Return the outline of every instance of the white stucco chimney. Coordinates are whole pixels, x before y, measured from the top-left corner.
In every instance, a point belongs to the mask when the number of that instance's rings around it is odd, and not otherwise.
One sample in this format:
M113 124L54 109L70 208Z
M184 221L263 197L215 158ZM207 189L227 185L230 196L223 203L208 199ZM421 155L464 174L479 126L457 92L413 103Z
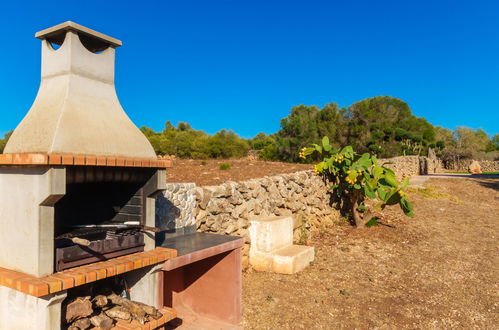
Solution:
M88 155L145 158L155 159L156 155L150 143L124 112L116 94L114 82L115 52L117 47L122 45L121 41L92 30L70 21L39 32L35 36L42 40L42 57L41 82L37 96L30 110L15 130L5 148L4 153L32 153ZM58 49L54 49L53 44L61 45Z

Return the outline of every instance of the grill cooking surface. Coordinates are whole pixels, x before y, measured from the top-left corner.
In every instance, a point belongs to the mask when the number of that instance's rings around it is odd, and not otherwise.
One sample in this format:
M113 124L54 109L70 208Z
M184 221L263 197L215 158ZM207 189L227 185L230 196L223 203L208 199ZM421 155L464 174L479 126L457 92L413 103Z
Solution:
M92 242L95 241L120 238L127 236L134 235L140 233L140 228L103 228L95 227L93 228L73 228L72 231L62 235L56 238L56 248L64 247L68 246L75 245L71 239L76 237L88 240Z
M55 241L55 266L57 272L68 268L105 260L130 253L141 252L144 248L144 235L140 228L126 228L93 227L89 228L71 228L71 231L56 238ZM73 242L71 238L77 238L90 241L89 246L82 246Z

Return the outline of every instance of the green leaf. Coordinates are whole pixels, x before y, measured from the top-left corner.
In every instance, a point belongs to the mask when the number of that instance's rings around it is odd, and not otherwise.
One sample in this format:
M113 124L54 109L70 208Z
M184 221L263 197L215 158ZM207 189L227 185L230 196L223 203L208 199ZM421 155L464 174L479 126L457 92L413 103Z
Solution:
M368 185L367 183L365 186L364 184L364 192L366 196L372 199L375 199L376 197L375 193L374 192Z
M324 136L322 140L322 144L323 148L325 151L329 151L331 150L331 146L329 142L329 138L326 136Z
M406 188L409 184L409 178L406 178L402 181L400 189L402 190Z
M357 209L359 212L363 212L367 209L365 205L363 204L362 204L358 206Z
M395 176L395 172L391 169L387 167L383 166L386 164L392 164L390 163L386 163L381 167L385 170L383 171L390 173L394 176Z
M343 148L340 152L340 153L345 155L345 157L352 158L354 154L353 149L351 146L347 146Z
M305 156L307 156L312 154L317 150L314 148L305 148L303 151Z
M354 184L354 188L356 189L360 189L361 188L360 184L356 184L358 183Z
M413 216L413 205L404 197L403 196L400 200L400 205L405 214L409 216Z
M374 166L374 167L372 171L374 178L379 179L380 179L383 173L383 168L379 166Z
M360 166L361 166L363 170L365 170L369 168L372 164L372 163L369 157L371 156L367 153L365 153L358 159L356 163Z
M386 198L388 195L387 191L383 190L385 189L378 188L377 190L379 198L384 201L386 201Z
M375 217L372 218L367 222L365 224L366 227L378 226L379 225L378 223L378 219Z
M313 144L313 145L318 152L321 153L322 153L322 147L316 144Z
M394 205L399 203L401 199L400 195L398 193L394 192L387 198L386 203L388 205Z
M387 171L384 175L384 178L387 183L391 186L396 188L398 187L398 183L395 177L392 173L388 172Z

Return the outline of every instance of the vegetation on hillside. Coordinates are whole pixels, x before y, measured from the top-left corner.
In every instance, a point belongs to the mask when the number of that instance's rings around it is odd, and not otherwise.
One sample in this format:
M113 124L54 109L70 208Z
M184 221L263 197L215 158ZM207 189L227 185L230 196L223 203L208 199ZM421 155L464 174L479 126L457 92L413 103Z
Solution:
M160 133L148 127L141 128L159 155L174 155L180 158L196 158L200 159L215 158L219 159L245 156L250 149L259 150L261 159L294 162L303 162L297 155L301 149L315 143L320 144L322 136L329 136L332 147L337 148L350 145L360 153L369 153L378 157L390 157L402 155L426 155L429 147L434 149L437 155L446 159L464 158L485 159L499 159L499 133L490 138L482 129L475 130L465 127L458 127L454 131L438 126L434 126L425 119L414 115L406 102L390 96L377 96L354 103L348 107L341 108L335 103L330 103L321 108L316 106L299 105L292 108L289 115L281 120L281 128L277 133L269 135L261 132L251 139L243 139L231 130L222 130L212 135L192 128L188 123L180 122L176 127L168 120ZM11 132L8 132L0 142L0 152L2 152Z
M142 126L141 130L149 140L153 146L157 154L162 155L174 155L181 158L195 158L199 159L240 157L245 156L250 148L249 142L241 138L232 131L222 130L213 135L209 135L203 131L195 130L187 123L179 122L177 127L173 126L170 121L166 121L163 132L156 132L150 128Z
M279 160L295 162L300 161L298 154L300 149L314 143L319 145L321 136L329 136L332 146L336 148L351 145L360 153L368 152L379 157L390 157L402 155L426 155L429 148L433 148L440 157L449 158L456 157L482 159L495 159L499 157L499 133L490 139L482 129L475 130L465 127L458 127L454 132L448 129L431 125L426 119L414 116L406 102L399 99L387 96L378 96L357 102L346 108L340 108L334 103L328 104L322 108L302 105L293 107L289 116L281 120L281 129L275 134L268 136L260 132L252 141L252 148L261 149L261 158L269 160Z
M3 153L3 151L8 140L13 131L10 131L6 133L2 139L0 139L0 153Z

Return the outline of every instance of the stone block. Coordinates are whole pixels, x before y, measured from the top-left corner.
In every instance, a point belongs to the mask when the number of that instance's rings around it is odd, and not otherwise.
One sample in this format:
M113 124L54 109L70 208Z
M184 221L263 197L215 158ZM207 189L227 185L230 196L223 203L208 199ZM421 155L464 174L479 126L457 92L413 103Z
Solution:
M262 218L250 221L250 225L249 229L250 235L250 239L252 243L252 249L261 252L268 252L288 246L293 244L293 216L284 216L278 217Z
M262 252L256 251L250 248L249 257L249 261L251 265L255 270L260 271L272 271L273 267L273 254L269 252Z
M314 248L309 246L299 245L293 245L278 250L274 252L273 259L272 271L276 273L287 274L293 274L300 271L304 269L314 260L315 254Z
M249 256L249 262L254 269L258 271L266 271L284 274L294 274L304 269L314 260L315 252L313 247L298 245L291 245L271 252L261 252L250 249Z

